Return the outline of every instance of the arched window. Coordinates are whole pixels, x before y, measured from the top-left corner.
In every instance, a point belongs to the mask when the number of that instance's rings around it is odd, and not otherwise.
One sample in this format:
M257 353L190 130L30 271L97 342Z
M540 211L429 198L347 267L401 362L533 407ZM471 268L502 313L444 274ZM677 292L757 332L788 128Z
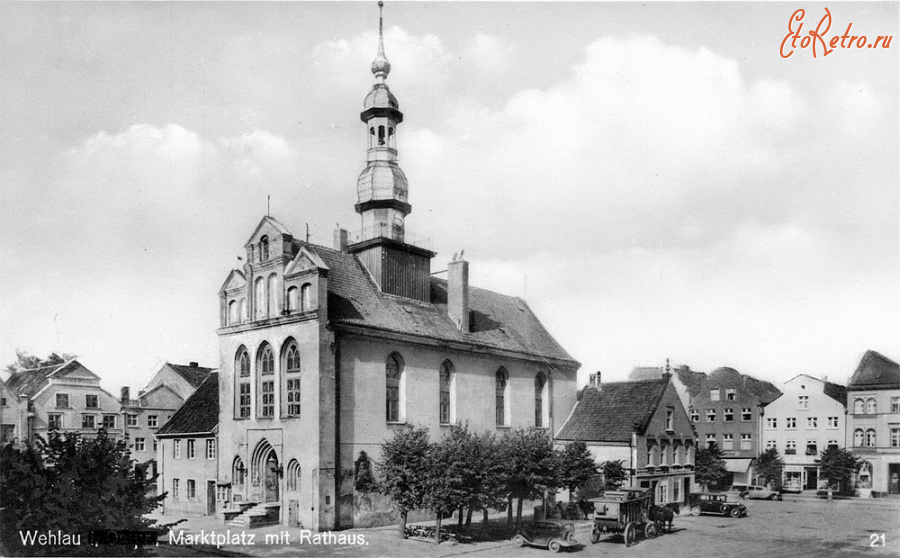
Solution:
M299 486L300 472L300 467L298 462L296 459L292 459L288 464L286 475L286 491L297 491Z
M301 290L300 302L302 311L306 311L311 310L313 306L312 301L312 289L309 283L302 285Z
M266 311L266 303L267 299L266 292L266 286L264 278L260 277L255 280L255 318L258 320L263 319L267 316Z
M854 429L854 436L853 443L854 447L863 447L864 443L864 431L861 429Z
M240 457L236 456L234 459L232 469L232 481L234 488L241 487L245 484L246 476L246 469Z
M535 426L538 427L543 427L544 405L544 397L545 393L546 379L543 373L539 372L535 377L534 390Z
M370 135L369 140L369 149L370 149L374 147L375 135L375 129L374 127L370 127L369 131Z
M495 374L495 417L497 426L504 426L508 425L507 418L507 404L508 374L505 368L501 367Z
M266 317L276 317L278 313L277 302L277 296L278 290L276 287L277 278L275 273L269 275L267 289L267 302Z
M378 146L383 146L385 143L385 127L383 126L379 126L378 129Z
M246 298L241 298L239 302L239 318L241 323L246 322L248 319L246 302Z
M388 146L392 148L396 147L395 146L394 127L389 127L388 130Z
M392 354L387 359L385 368L386 370L386 422L399 422L402 416L401 409L401 395L402 365L398 355Z
M239 418L246 418L250 416L251 408L250 371L250 358L246 349L243 346L238 349L235 360L236 391L235 398L236 405L235 416Z
M299 289L295 286L291 286L293 287L288 288L287 295L287 309L289 313L296 313L299 309Z
M860 398L856 398L854 401L854 414L864 414L865 410L865 404L864 400Z
M299 375L301 368L301 361L299 349L294 341L289 341L284 355L285 383L285 403L288 416L300 416L301 408L301 379Z
M231 300L228 304L227 321L227 325L232 325L238 323L239 317L238 310L239 308L237 300Z
M873 397L866 400L866 414L875 414L877 411L876 401Z
M876 431L870 428L866 430L866 444L865 442L866 447L876 447Z
M267 261L269 258L269 244L267 235L260 238L260 261Z
M450 424L454 418L452 399L453 367L451 362L446 360L440 365L439 378L439 416L440 424Z
M275 405L274 374L275 370L274 361L275 363L274 354L270 345L264 344L261 348L257 364L259 388L259 416L263 418L269 418L274 417Z

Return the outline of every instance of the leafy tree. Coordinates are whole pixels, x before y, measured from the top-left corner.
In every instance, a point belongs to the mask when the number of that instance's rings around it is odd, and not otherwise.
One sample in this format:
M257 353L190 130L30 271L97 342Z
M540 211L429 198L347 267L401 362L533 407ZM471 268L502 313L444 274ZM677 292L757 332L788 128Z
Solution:
M853 479L858 472L862 464L862 459L854 455L851 451L835 446L831 446L821 452L820 459L815 461L819 468L820 477L828 480L828 498L831 499L834 486L839 485L841 494L847 495L852 493Z
M480 490L481 481L479 472L475 467L477 447L473 437L468 431L467 427L453 427L439 442L430 446L426 456L427 466L424 505L436 513L435 543L439 544L442 518L444 514L449 514L466 506Z
M536 499L542 497L545 490L557 488L558 484L557 466L558 460L550 438L545 430L533 428L527 430L517 429L502 439L500 453L506 457L506 490L510 497L518 499L516 518L516 528L520 528L523 501Z
M757 462L757 473L759 477L763 479L763 484L776 483L780 483L784 466L784 462L776 448L769 448L758 455Z
M78 357L68 353L62 353L62 356L53 351L46 359L31 355L24 351L16 350L17 361L6 366L6 371L11 372L17 372L23 370L61 364Z
M722 455L722 452L714 442L707 447L698 449L695 455L695 464L694 469L696 482L706 489L718 486L728 475Z
M145 519L143 515L153 511L166 496L147 497L148 490L156 483L156 476L148 477L143 467L135 467L124 441L111 440L104 429L100 429L95 439L82 439L79 434L50 433L48 440L38 437L36 442L19 448L9 444L0 449L0 499L3 503L0 520L4 528L0 532L0 555L25 555L62 553L116 555L134 552L133 546L87 547L87 532L104 530L150 530L157 527L152 520ZM82 546L58 547L22 544L19 531L50 531L82 535Z
M597 467L591 454L583 441L575 441L564 446L562 450L557 450L558 458L558 477L557 486L568 489L572 494L597 475Z
M624 467L623 460L609 460L603 462L600 466L601 473L604 481L604 490L616 490L624 483L628 475Z
M377 486L379 492L391 498L400 516L399 531L401 538L405 538L405 534L408 512L415 509L426 507L431 470L428 464L428 456L430 447L428 429L423 427L414 427L410 425L404 425L394 431L394 437L384 442L381 447L382 459L376 466L382 479Z

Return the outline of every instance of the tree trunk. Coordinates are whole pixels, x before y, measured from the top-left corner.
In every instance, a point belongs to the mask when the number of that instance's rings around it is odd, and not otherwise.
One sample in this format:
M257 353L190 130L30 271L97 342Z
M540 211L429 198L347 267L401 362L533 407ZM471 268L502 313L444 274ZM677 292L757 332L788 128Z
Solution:
M467 513L465 523L466 527L469 527L471 524L473 512L473 507L470 505L467 509Z
M399 532L401 539L405 539L406 537L407 511L403 509L400 513Z
M517 509L516 528L517 530L521 528L521 522L523 503L523 498L519 496L518 500Z
M507 506L508 516L508 526L512 526L513 522L513 497L510 495L508 498Z
M457 527L459 531L460 532L461 532L463 524L463 516L464 508L461 506L458 510L458 522Z
M440 544L440 534L441 530L442 514L441 512L437 512L436 517L435 541L435 544Z
M488 508L486 507L482 508L483 516L483 525L487 525L489 520L488 515Z
M829 483L827 490L827 499L830 503L833 499L833 489L831 484Z

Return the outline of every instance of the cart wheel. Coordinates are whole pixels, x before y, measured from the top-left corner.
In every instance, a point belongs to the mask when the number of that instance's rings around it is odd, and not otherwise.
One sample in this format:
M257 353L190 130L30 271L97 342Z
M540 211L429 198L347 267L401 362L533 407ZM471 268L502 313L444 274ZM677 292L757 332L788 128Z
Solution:
M525 544L525 539L521 534L517 534L513 537L512 541L516 547L523 547Z
M646 524L645 529L645 538L650 539L655 538L658 534L658 528L656 524L652 522Z
M562 547L559 541L555 540L557 539L553 539L548 542L548 549L553 552L556 553L560 552Z
M624 539L626 547L630 547L634 543L636 535L635 530L635 526L632 522L626 525L624 533Z
M592 544L597 544L595 543L599 542L601 536L599 531L595 530L592 530L591 537L590 539Z
M741 515L741 511L739 508L735 507L730 512L731 517L735 518L739 518Z
M698 506L693 506L690 510L691 515L695 516L699 516L701 513L701 508Z

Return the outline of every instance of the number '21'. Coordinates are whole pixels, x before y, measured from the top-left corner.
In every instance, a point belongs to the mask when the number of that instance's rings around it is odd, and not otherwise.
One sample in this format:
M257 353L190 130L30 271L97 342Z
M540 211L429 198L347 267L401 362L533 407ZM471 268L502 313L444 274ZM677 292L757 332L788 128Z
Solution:
M885 547L885 533L871 533L870 536L870 547Z

